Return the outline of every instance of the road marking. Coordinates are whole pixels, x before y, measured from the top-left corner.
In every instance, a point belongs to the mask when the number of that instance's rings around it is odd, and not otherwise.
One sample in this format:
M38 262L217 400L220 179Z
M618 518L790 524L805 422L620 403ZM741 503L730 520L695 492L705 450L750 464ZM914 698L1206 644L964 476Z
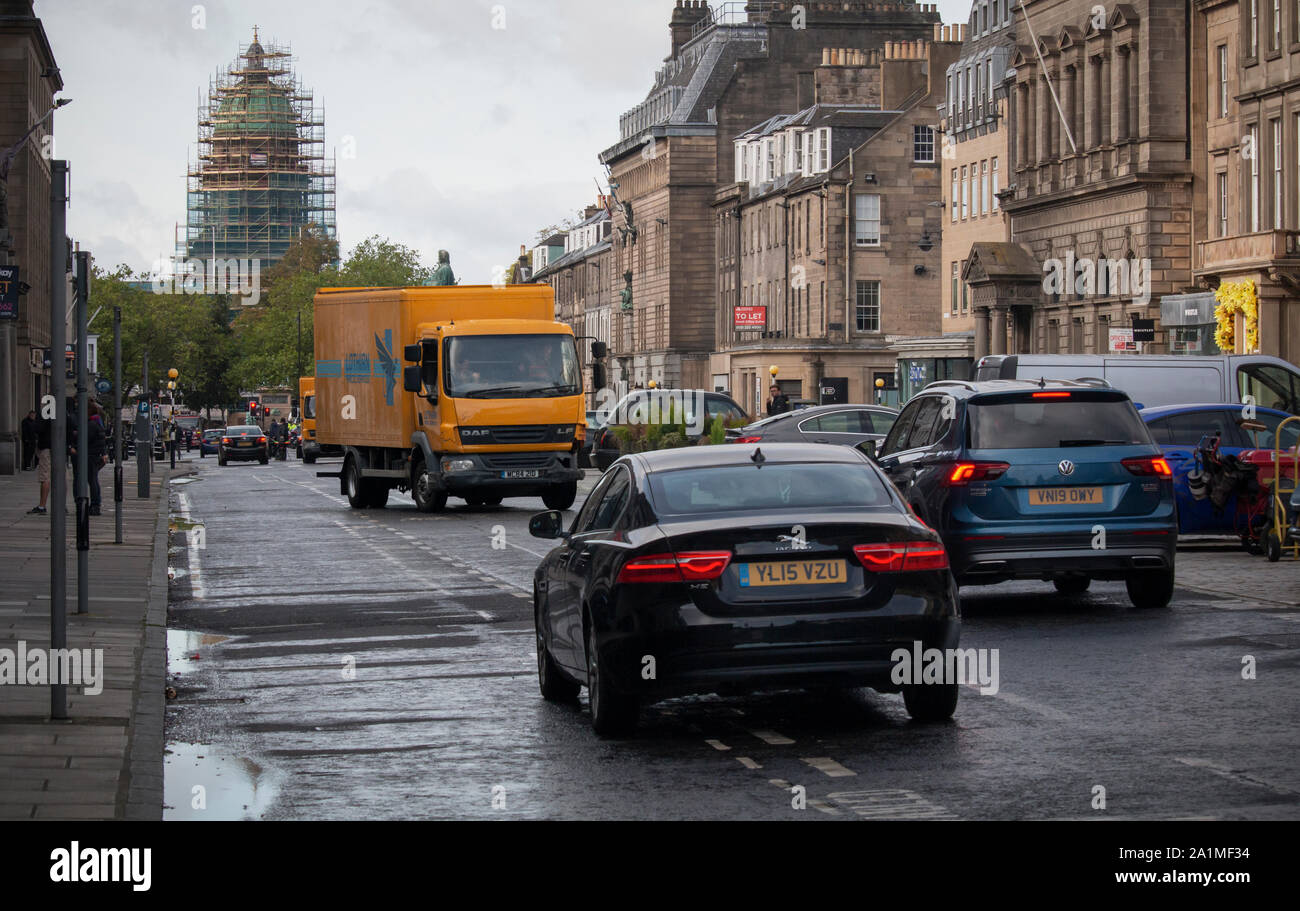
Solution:
M749 731L752 735L770 745L790 745L795 743L795 741L776 732L772 731Z
M833 808L821 800L814 800L809 802L809 805L826 814L836 816L841 815L839 810Z
M737 761L747 768L753 770L761 769L763 767L751 758L747 757L737 757Z
M1187 757L1173 757L1176 762L1195 768L1202 769L1210 773L1237 783L1267 789L1279 794L1295 795L1299 792L1284 786L1274 784L1206 759Z
M324 622L316 623L301 623L286 625L262 626L256 626L232 628L232 631L239 632L259 632L283 630L294 630L312 627L326 626Z
M1072 716L1062 711L1027 698L1003 691L996 694L991 698L1003 700L1012 705L1034 713L1054 721L1067 722L1072 721ZM966 684L966 688L979 692L980 684Z
M855 792L840 792L829 794L828 798L850 810L861 818L882 819L958 819L956 815L942 806L929 801L912 791L901 789L881 789Z
M849 777L856 776L856 772L848 769L829 757L814 757L812 758L803 758L802 761L830 777Z
M191 597L195 600L202 600L206 597L202 578L200 550L197 538L186 531L185 535L188 547L189 576L191 585ZM182 516L187 523L193 524L188 496L183 492L177 494Z
M732 748L716 739L706 739L706 743L711 746L716 750L721 751L730 751Z
M769 783L781 788L788 790L791 786L789 782L781 779L770 779Z
M485 620L490 622L494 620L494 617L490 612L480 610L476 612Z

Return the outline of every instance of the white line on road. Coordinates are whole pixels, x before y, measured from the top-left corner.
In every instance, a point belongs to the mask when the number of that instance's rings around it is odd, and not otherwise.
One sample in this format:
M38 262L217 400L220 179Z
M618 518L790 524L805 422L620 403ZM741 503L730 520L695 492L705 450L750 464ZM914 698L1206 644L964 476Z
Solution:
M812 758L802 758L803 762L833 778L857 776L857 773L845 767L836 761L828 757L814 757Z
M189 574L191 586L191 595L194 600L203 600L205 596L205 591L202 579L200 549L198 545L199 540L198 536L192 535L187 528L185 532L188 548ZM188 496L184 493L178 493L178 501L182 516L188 524L193 524ZM203 541L206 543L206 534Z
M716 739L706 739L706 743L711 746L716 750L721 751L730 751L732 748Z
M1176 762L1195 768L1202 769L1210 773L1240 784L1267 789L1279 794L1296 795L1296 791L1290 788L1263 780L1207 759L1188 757L1173 757Z
M753 770L762 769L761 765L751 758L747 757L737 757L737 761L739 762L747 768Z
M901 789L881 789L855 792L840 792L829 794L828 798L852 811L861 818L882 819L957 819L954 814L942 806L927 800L915 792Z
M770 745L790 745L795 743L795 741L776 732L763 730L765 731L749 731L752 735Z
M1002 700L1012 705L1034 713L1054 721L1067 722L1072 721L1072 716L1062 711L1027 698L1002 691L991 697ZM967 688L978 692L980 688L979 684L966 684Z

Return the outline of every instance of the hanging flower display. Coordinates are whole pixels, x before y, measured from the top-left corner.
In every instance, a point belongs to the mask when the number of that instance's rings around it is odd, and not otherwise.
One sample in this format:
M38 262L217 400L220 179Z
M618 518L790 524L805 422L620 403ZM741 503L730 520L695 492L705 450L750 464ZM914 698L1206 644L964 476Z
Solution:
M1254 281L1247 280L1240 282L1222 282L1214 295L1217 303L1215 312L1216 324L1215 341L1223 352L1236 353L1236 314L1241 313L1244 319L1246 336L1245 343L1246 353L1255 353L1259 346L1259 318L1258 301Z

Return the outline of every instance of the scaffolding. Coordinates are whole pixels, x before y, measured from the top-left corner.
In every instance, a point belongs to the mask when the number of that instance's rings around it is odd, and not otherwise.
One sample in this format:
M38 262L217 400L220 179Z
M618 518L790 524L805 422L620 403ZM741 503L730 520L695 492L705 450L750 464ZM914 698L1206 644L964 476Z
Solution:
M317 107L312 91L303 88L291 66L295 61L287 47L259 43L256 27L252 43L241 49L238 60L211 78L207 98L198 109L198 151L188 170L187 229L179 254L187 259L258 259L263 270L279 261L307 227L335 240L335 158L326 156L323 107Z

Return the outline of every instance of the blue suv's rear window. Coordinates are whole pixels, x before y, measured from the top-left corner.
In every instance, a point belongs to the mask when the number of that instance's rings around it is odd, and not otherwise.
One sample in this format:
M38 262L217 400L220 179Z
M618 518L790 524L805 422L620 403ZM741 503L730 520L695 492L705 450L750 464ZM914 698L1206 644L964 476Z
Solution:
M1108 445L1151 445L1151 440L1147 430L1130 401L1114 394L1066 393L1047 391L987 400L973 400L968 407L969 447L978 450L1029 449Z

